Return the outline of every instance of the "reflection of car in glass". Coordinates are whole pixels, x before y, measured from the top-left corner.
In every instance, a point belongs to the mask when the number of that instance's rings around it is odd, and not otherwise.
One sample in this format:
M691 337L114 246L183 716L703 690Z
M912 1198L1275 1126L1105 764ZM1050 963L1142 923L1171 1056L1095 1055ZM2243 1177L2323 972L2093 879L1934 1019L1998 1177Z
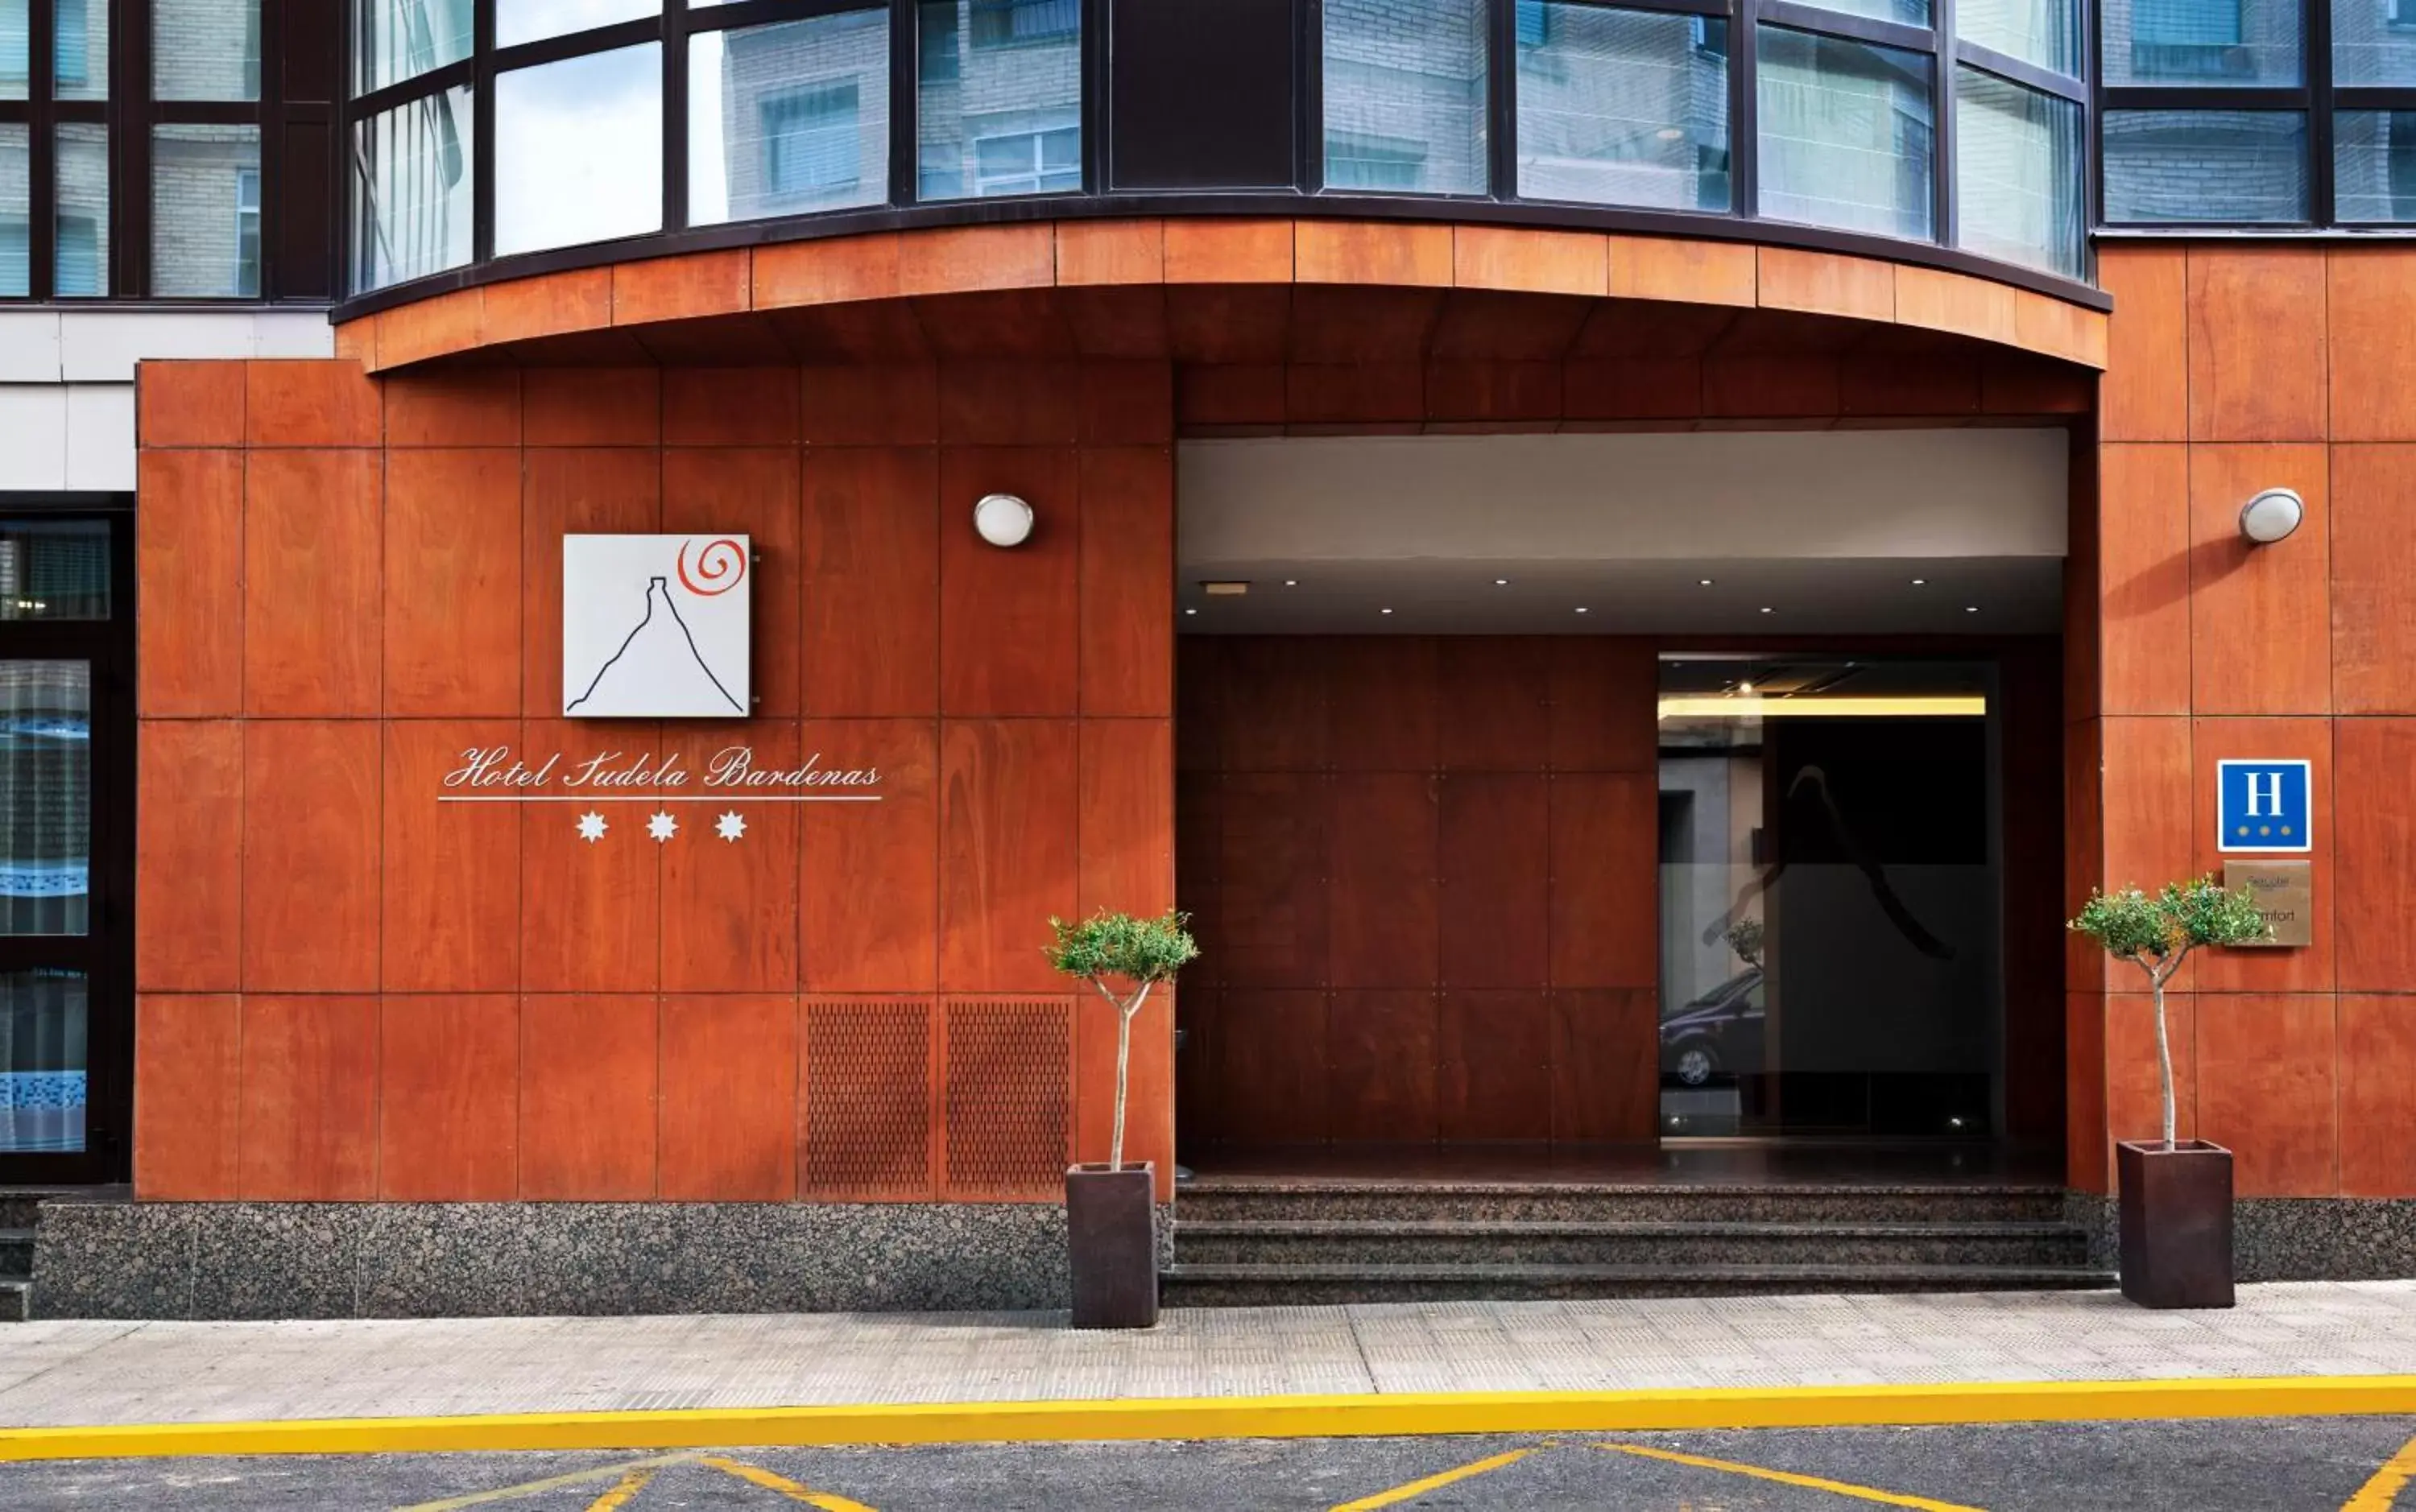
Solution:
M1764 972L1753 966L1693 1000L1666 1011L1660 1025L1662 1071L1688 1087L1703 1086L1718 1076L1759 1070L1765 1012Z

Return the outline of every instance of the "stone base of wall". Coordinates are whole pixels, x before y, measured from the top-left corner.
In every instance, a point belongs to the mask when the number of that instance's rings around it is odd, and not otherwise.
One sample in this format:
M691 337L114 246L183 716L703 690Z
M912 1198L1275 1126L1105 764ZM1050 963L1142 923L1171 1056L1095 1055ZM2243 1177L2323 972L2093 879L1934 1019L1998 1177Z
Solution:
M221 1204L53 1202L41 1208L35 1247L33 1309L36 1318L237 1319L825 1311L1055 1310L1069 1305L1065 1212L1061 1205L586 1204ZM1171 1233L1161 1208L1161 1250Z
M2416 1199L2249 1198L2234 1204L2234 1278L2241 1282L2328 1280L2377 1280L2416 1278ZM2119 1268L2118 1205L2112 1196L2074 1192L2066 1196L2066 1220L2089 1231L2091 1265L2109 1272Z

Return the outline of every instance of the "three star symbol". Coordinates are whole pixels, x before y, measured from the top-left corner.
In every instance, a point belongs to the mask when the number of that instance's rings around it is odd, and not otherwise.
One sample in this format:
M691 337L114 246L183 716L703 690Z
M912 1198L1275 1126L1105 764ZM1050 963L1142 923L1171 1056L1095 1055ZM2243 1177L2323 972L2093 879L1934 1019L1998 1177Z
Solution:
M742 813L733 810L722 813L715 822L715 833L725 842L737 842L747 832L747 823ZM679 833L679 822L668 811L658 811L646 820L647 836L658 843L667 843ZM591 811L578 816L576 827L579 837L591 844L600 841L612 827L600 812Z

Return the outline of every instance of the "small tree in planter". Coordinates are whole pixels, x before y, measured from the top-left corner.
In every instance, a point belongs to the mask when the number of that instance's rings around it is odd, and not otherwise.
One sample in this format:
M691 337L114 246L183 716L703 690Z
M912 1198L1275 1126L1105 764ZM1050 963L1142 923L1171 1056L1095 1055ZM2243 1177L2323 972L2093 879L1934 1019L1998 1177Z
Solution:
M1172 982L1180 969L1198 955L1198 948L1184 927L1186 916L1172 911L1153 920L1103 911L1078 924L1051 918L1053 939L1046 953L1055 970L1089 983L1117 1012L1117 1051L1111 1141L1108 1164L1076 1164L1066 1174L1073 1323L1076 1327L1147 1327L1155 1325L1158 1309L1153 1168L1147 1161L1127 1171L1124 1162L1131 1025L1155 987Z
M2135 887L2109 893L2093 892L2070 927L2094 939L2114 960L2132 962L2147 976L2152 996L2161 1096L2161 1142L2119 1142L2118 1159L2121 1287L2127 1299L2151 1308L2220 1308L2233 1305L2231 1152L2204 1141L2177 1142L2175 1096L2165 997L2166 987L2187 956L2199 948L2244 945L2266 938L2271 931L2247 889L2232 891L2203 876L2192 881L2168 883L2154 896Z

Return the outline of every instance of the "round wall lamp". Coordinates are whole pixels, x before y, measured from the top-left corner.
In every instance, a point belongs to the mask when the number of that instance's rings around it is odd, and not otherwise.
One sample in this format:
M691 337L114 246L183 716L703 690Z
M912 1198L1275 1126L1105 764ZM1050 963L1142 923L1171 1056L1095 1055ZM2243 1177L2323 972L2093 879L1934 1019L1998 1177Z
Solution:
M2253 546L2276 543L2292 534L2304 519L2304 504L2300 495L2288 488L2269 488L2257 493L2242 506L2239 517L2239 530Z
M1018 546L1029 539L1035 518L1032 506L1020 497L1004 493L990 493L978 500L974 508L974 523L977 532L988 544L1004 548Z

